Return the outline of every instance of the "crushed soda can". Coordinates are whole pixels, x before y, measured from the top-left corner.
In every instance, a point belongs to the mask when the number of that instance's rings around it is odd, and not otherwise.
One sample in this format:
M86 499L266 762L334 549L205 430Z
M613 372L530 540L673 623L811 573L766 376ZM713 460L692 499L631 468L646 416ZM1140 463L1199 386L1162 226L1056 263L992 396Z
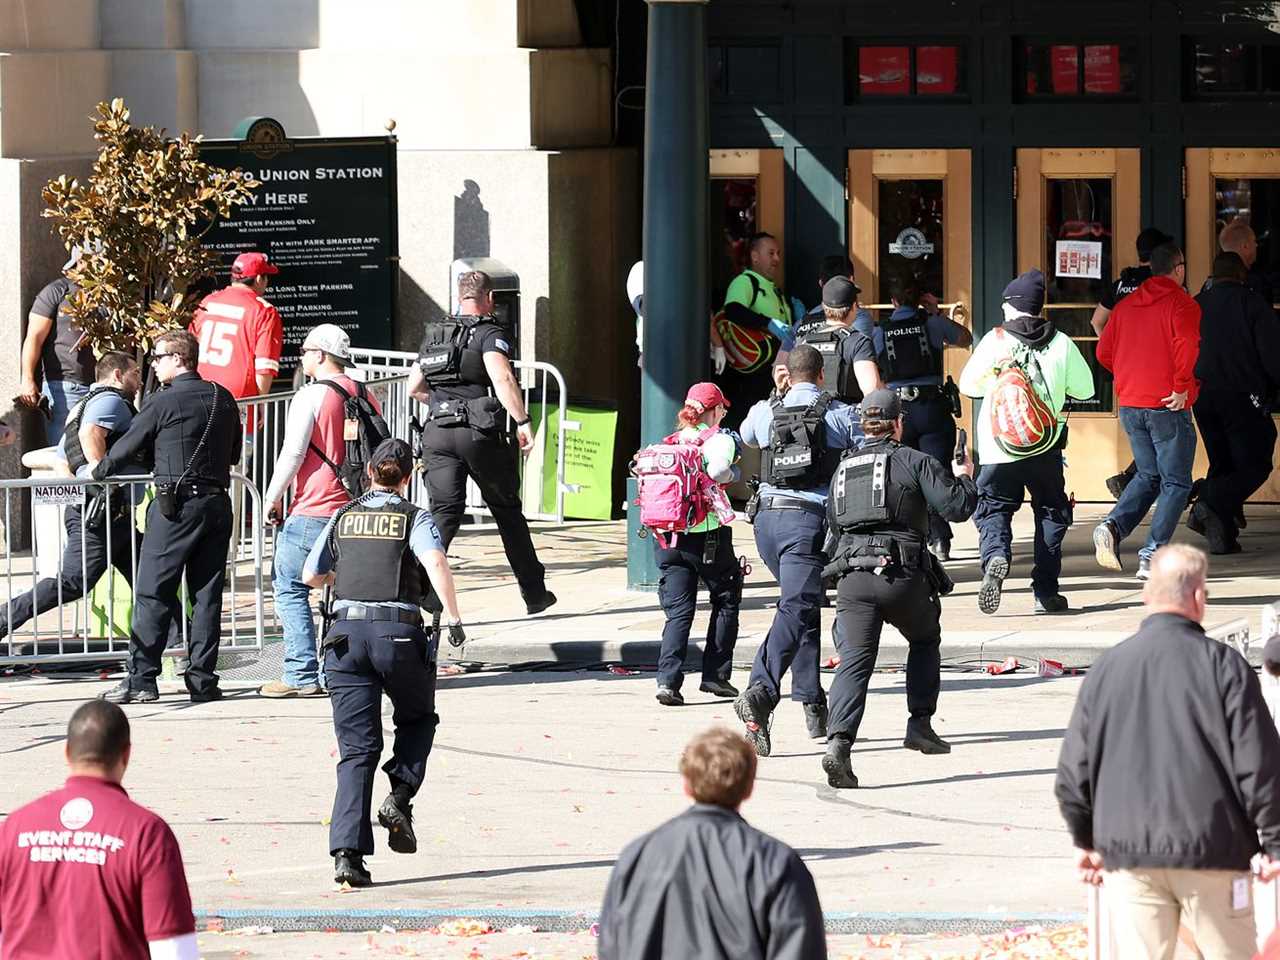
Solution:
M1015 671L1019 668L1019 660L1015 657L1011 656L1006 658L1003 662L998 664L994 663L988 664L985 669L988 674L993 675L998 675Z
M1063 663L1055 660L1044 658L1038 658L1037 669L1037 676L1043 678L1059 677L1064 675L1065 671Z

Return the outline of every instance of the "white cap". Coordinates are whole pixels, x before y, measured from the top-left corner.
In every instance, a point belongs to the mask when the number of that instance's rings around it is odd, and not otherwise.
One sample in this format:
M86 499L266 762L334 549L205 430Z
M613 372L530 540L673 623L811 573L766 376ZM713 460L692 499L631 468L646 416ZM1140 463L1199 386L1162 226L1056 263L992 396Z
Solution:
M335 324L321 324L310 330L303 343L303 349L319 349L336 359L339 363L345 367L353 366L350 349L350 339L347 333Z

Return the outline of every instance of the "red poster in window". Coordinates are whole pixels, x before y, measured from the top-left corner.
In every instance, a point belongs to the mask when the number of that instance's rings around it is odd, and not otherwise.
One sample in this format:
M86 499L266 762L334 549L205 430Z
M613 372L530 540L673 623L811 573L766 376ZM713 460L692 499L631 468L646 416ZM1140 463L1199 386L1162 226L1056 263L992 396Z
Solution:
M916 48L916 89L918 94L954 94L959 92L959 48L954 46L921 46Z
M904 47L863 46L859 48L859 89L861 95L910 95L910 48Z
M1056 95L1073 95L1079 93L1078 56L1079 48L1074 45L1052 45L1050 49L1052 92Z
M1084 89L1087 94L1117 94L1122 92L1121 80L1120 47L1116 45L1085 45L1084 50Z

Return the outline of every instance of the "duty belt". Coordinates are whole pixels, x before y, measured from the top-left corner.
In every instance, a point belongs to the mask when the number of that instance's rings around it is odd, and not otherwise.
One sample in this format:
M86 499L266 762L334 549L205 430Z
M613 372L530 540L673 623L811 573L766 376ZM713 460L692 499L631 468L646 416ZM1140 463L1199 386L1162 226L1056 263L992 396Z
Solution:
M423 621L420 611L399 608L376 604L350 604L336 613L339 620L382 621L409 623L420 627Z
M761 497L760 509L791 510L799 510L826 518L826 506L799 498L771 495Z
M935 399L942 396L942 387L935 385L914 385L895 388L896 392L902 401L907 402Z
M214 483L202 481L185 481L174 486L174 492L184 498L204 495L219 494L224 494L228 491L226 486Z

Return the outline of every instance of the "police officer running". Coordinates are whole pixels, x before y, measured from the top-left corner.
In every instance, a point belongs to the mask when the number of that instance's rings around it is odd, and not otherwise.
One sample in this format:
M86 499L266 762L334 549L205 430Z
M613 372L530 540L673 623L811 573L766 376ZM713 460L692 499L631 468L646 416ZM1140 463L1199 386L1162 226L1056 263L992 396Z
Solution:
M421 787L439 719L435 709L436 663L439 634L423 631L422 609L433 587L447 616L450 642L456 646L465 641L444 545L431 515L403 498L413 468L412 453L406 442L391 438L378 445L367 468L371 483L369 491L334 514L310 553L303 568L303 581L313 588L333 583L335 621L323 641L323 660L340 754L330 832L330 852L335 858L335 882L367 887L372 881L362 859L375 851L370 816L376 764L383 749L381 694L385 691L392 702L395 733L392 756L382 768L390 778L391 792L378 810L378 822L389 831L388 846L397 853L416 852L411 800Z
M535 438L511 364L513 332L505 328L494 314L491 278L481 271L468 271L458 279L460 315L429 324L407 385L410 395L427 405L429 418L423 430L422 441L431 509L446 551L461 525L468 475L476 482L497 526L529 615L544 611L556 602L555 594L546 589L544 568L537 558L519 496L520 480L503 410L514 422L520 451L531 450Z
M825 386L841 401L851 404L859 403L863 396L882 385L872 342L867 336L853 328L858 287L845 276L837 276L827 281L822 290L822 323L812 323L812 314L807 315L803 327L797 330L796 339L813 347L823 356Z
M749 508L759 553L779 584L780 596L775 617L755 659L747 687L735 702L735 711L747 726L747 734L760 756L769 756L771 715L781 697L781 677L793 664L792 699L802 702L809 736L816 739L826 736L826 698L819 681L820 615L827 489L842 451L853 446L861 433L854 420L855 408L835 400L825 388L822 357L811 345L799 344L789 353L787 366L790 388L782 399L760 401L752 407L742 425L743 442L761 448L762 470L757 506Z
M198 342L185 330L170 330L156 340L152 355L153 369L163 388L152 396L92 472L94 480L131 471L136 458L154 449L156 498L150 506L134 587L134 610L126 679L102 697L116 703L147 702L158 700L156 680L177 602L180 582L185 576L192 612L186 685L193 703L221 699L215 671L220 636L227 551L231 534L230 470L240 457L243 433L237 404L226 389L197 375Z
M868 394L861 407L861 427L866 437L860 450L847 452L834 475L827 509L832 538L836 541L829 570L838 577L836 642L841 659L831 688L828 747L821 763L832 788L856 788L859 782L850 765L850 754L865 708L868 685L876 662L883 622L890 622L910 643L905 674L909 716L903 747L929 754L949 753L951 747L931 728L940 689L940 596L951 592L952 585L939 562L926 550L930 509L951 522L970 518L979 498L969 457L947 469L942 461L901 444L906 419L899 395L887 389Z

